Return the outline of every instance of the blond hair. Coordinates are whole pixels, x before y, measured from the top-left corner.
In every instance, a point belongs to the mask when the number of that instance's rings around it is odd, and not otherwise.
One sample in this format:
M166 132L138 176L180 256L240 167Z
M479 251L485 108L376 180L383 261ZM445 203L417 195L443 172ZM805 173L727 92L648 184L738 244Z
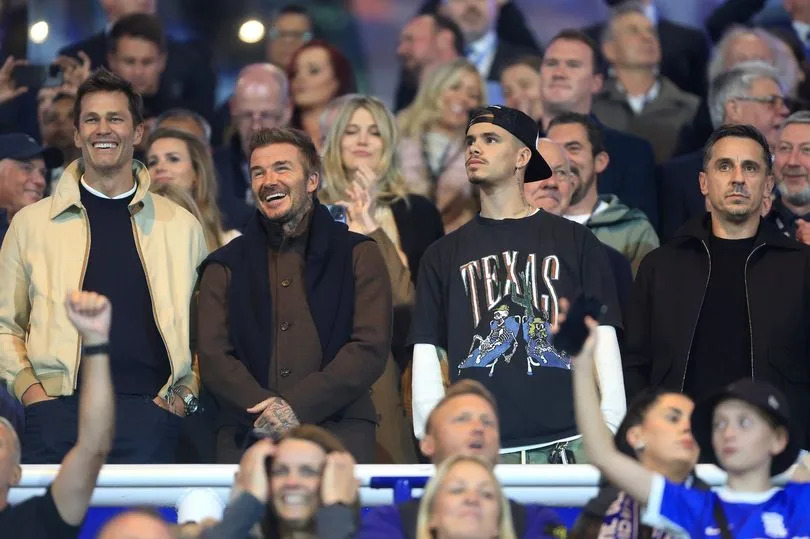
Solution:
M218 184L212 158L204 143L192 134L172 128L159 128L150 135L148 148L157 140L164 138L175 138L184 142L189 153L192 166L197 178L191 190L191 196L198 209L197 216L203 228L204 234L208 248L212 251L222 246L223 231L221 214L217 202ZM182 204L167 194L166 196L182 206ZM157 192L158 186L153 191Z
M353 181L344 165L341 149L341 141L354 113L360 109L365 109L372 117L379 131L383 145L382 156L375 172L379 175L376 198L376 203L389 204L405 197L408 193L404 177L401 172L397 153L398 137L394 117L384 104L375 97L359 95L347 99L339 109L327 133L322 158L322 171L325 184L318 197L326 203L332 203L346 198L346 191Z
M486 102L486 86L475 66L463 58L459 58L440 66L431 72L420 84L419 89L413 103L399 114L398 119L401 136L418 139L433 125L442 114L440 102L443 92L452 85L458 83L465 72L474 74L479 82L480 88L481 102L475 105L479 106Z
M509 502L505 496L495 475L491 464L482 458L477 456L456 455L447 459L437 468L436 473L426 486L419 505L416 527L416 539L431 539L435 537L430 524L435 498L440 487L449 472L456 464L464 462L471 462L479 465L487 471L496 487L496 492L500 509L497 538L502 539L516 539Z

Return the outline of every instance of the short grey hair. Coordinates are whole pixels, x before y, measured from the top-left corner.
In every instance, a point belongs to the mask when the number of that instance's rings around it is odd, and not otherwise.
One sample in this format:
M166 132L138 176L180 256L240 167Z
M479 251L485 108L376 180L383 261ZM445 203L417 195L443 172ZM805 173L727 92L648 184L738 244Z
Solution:
M9 420L4 417L0 416L0 426L6 429L9 433L9 438L11 439L12 449L12 455L13 463L18 466L21 464L21 445L20 440L14 427Z
M172 118L190 119L200 126L204 134L205 139L203 142L210 144L211 140L212 129L210 123L200 114L189 109L181 108L172 108L160 114L156 120L156 126L159 126L163 121Z
M776 36L761 28L751 28L740 25L732 25L723 35L714 48L707 66L707 80L711 82L724 72L737 66L725 66L724 59L726 50L736 39L745 35L752 35L762 40L769 49L773 58L773 62L767 62L776 69L784 92L792 91L798 82L800 68L789 46Z
M626 0L611 9L607 23L604 25L600 35L600 45L612 39L614 21L620 17L632 13L637 13L646 17L647 15L640 0Z
M711 81L708 98L709 110L713 127L716 129L725 123L725 105L731 98L748 96L754 82L762 78L772 79L780 88L784 92L783 86L776 69L768 63L758 61L742 63L728 71L722 73Z
M782 128L792 124L810 125L810 110L803 110L794 113L787 117L782 124Z

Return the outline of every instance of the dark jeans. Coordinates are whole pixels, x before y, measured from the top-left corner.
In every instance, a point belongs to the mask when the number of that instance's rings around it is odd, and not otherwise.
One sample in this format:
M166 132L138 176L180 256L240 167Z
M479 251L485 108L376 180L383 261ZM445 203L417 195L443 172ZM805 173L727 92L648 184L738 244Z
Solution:
M10 394L3 385L0 385L0 417L3 417L10 421L12 425L18 433L18 436L22 436L24 428L24 414L22 405Z
M178 437L184 420L154 404L151 397L134 395L116 395L115 432L113 447L106 462L112 464L145 464L174 463ZM58 464L76 443L78 422L78 394L45 401L25 407L25 430L22 439L22 462L26 464Z

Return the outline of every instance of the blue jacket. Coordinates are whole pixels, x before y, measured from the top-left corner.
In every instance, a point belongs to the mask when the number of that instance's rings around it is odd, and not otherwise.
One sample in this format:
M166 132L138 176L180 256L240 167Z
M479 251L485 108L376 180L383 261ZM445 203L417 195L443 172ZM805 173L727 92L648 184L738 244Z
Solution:
M398 505L388 505L371 508L368 512L363 515L361 527L357 535L358 539L415 539L419 500L415 499ZM553 510L537 504L519 504L510 500L510 504L516 536L524 538L558 538L566 529L557 515Z

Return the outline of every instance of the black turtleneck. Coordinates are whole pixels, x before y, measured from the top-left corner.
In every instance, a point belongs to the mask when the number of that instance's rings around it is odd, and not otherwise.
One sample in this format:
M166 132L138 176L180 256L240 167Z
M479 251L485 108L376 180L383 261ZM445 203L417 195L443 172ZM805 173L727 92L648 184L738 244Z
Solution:
M108 297L112 305L114 314L110 332L110 356L112 377L116 393L155 396L168 379L171 370L165 345L156 325L151 298L143 265L136 246L133 226L128 206L133 196L120 199L109 199L96 196L81 186L81 201L87 212L90 225L90 250L82 289L100 293Z

